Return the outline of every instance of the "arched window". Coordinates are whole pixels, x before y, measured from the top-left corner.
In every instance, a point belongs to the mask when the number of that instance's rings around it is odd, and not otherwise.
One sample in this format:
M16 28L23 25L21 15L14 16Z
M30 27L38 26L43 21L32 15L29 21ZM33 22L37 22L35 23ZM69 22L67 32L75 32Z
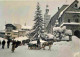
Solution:
M69 24L70 23L70 19L68 19Z
M79 19L75 19L75 22L79 22Z

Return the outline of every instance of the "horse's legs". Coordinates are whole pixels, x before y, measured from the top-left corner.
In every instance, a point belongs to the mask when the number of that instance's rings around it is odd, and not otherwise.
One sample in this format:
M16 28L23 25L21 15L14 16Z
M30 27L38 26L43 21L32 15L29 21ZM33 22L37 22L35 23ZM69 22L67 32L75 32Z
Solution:
M45 46L44 45L43 50L45 50Z
M51 50L51 45L49 45L49 49L47 50Z

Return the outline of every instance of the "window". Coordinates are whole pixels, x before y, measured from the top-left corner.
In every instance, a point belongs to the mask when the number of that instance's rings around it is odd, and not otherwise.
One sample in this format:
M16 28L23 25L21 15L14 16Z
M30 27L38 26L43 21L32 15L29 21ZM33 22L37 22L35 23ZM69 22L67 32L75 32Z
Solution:
M69 24L70 23L70 19L68 19Z
M77 4L75 4L75 7L77 7Z
M15 32L14 31L14 35L17 35L19 33Z
M75 22L79 22L79 20L77 19L75 19Z

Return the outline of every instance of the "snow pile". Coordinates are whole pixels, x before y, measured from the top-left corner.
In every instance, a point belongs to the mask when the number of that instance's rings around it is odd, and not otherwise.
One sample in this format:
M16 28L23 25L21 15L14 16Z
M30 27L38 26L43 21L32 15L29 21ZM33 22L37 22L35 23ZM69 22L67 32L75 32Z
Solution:
M19 40L17 41L27 40L28 39L25 35L24 37L22 36L20 37L18 37L13 40L17 40L15 41Z
M0 40L3 41L3 40L7 41L8 40L0 37Z
M80 47L78 46L80 46L80 39L75 36L72 36L72 41L68 42L64 41L56 42L54 42L51 48L51 52L49 49L48 51L49 47L45 47L46 50L40 49L42 50L32 50L28 49L28 46L27 45L23 46L23 45L16 48L14 53L11 52L11 45L10 46L9 50L8 48L7 50L7 46L6 44L4 51L3 49L0 49L0 56L3 57L24 57L22 56L27 57L80 57L80 49L79 49ZM36 43L35 41L34 43ZM75 47L79 47L77 48ZM1 48L1 45L0 47ZM75 51L74 52L74 50L75 50ZM7 55L4 55L5 54ZM43 54L44 54L44 55L43 56Z
M64 26L63 25L62 30L66 30L66 26Z
M74 51L80 49L80 39L78 37L74 36L72 36L72 42L74 49L73 48Z
M74 57L80 57L80 52L76 52L74 55Z
M51 34L47 34L48 38L52 38L52 40L54 36Z
M72 31L71 30L67 30L66 29L65 34L72 35Z
M32 41L28 43L34 44L37 44L37 41ZM45 42L47 41L45 41L41 39L40 38L40 43L43 44Z
M32 42L28 42L31 44L37 44L37 41L30 41Z
M62 38L62 40L69 40L69 36L64 36L66 37Z
M61 32L65 30L66 30L66 26L62 26L64 27L53 27L53 31L57 31Z
M64 30L60 27L55 27L54 26L53 31L57 31L62 32Z

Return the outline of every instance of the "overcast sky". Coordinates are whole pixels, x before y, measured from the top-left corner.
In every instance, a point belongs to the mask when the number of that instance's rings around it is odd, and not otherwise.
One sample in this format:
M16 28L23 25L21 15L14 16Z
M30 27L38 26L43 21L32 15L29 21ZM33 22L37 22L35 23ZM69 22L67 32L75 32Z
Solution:
M0 0L0 30L4 30L3 29L6 21L6 23L11 23L22 24L23 25L26 21L27 26L33 26L34 22L33 21L35 14L34 14L36 10L37 1L38 3L39 1L42 12L43 15L45 13L45 9L47 4L49 5L49 9L50 9L49 13L52 17L57 11L57 8L62 6L64 4L70 4L75 0L12 0L14 1L10 0L3 0L5 1L1 0L3 1Z

